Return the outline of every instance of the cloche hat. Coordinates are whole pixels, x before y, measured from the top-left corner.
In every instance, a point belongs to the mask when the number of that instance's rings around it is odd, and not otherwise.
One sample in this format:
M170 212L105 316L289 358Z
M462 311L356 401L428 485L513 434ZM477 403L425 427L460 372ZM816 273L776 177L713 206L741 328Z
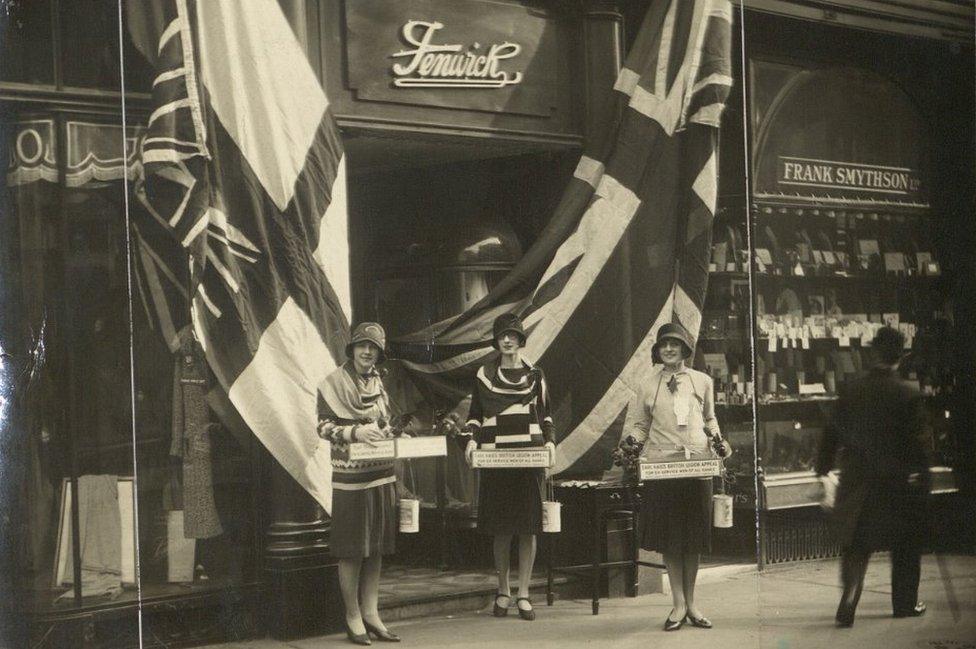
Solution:
M345 351L347 358L352 359L352 349L357 343L364 342L370 342L377 346L380 350L378 362L382 362L386 359L385 352L385 331L380 324L373 322L363 322L356 326L352 333L350 341L347 345Z
M513 313L504 313L495 318L493 325L493 329L492 346L498 349L497 339L504 333L509 332L515 332L519 337L521 346L525 345L527 337L525 333L523 324L519 316Z
M660 363L659 347L665 340L670 339L679 341L684 346L684 358L688 358L692 355L694 347L694 342L689 332L681 324L668 322L662 325L657 332L656 340L652 348L652 356L653 362Z

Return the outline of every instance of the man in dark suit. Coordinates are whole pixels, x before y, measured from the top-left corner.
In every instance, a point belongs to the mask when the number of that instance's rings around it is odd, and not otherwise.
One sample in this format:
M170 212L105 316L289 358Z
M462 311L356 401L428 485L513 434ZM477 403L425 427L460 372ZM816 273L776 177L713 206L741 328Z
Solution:
M877 363L866 376L850 383L841 391L833 419L826 429L817 462L817 473L824 478L831 470L837 457L841 476L832 519L842 548L841 576L844 591L835 617L839 627L852 626L870 554L878 550L891 550L892 572L892 604L895 617L919 616L925 612L925 605L917 599L920 571L920 552L925 539L926 502L929 491L928 463L922 440L925 430L924 415L920 393L900 380L897 369L904 352L904 336L894 328L884 327L875 336L872 347Z

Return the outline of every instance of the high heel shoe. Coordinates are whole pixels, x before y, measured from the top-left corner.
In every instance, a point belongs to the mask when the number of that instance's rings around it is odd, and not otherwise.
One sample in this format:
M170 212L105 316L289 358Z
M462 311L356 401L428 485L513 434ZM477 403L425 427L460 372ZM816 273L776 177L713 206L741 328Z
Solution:
M387 630L385 631L378 628L369 623L364 620L364 625L368 635L370 634L375 635L377 640L385 642L401 642L401 637L398 635Z
M535 621L536 615L529 598L527 597L518 597L516 601L519 616L524 620L529 621ZM523 608L517 604L522 601L526 602L529 608Z
M699 618L695 618L689 613L686 618L689 623L693 626L704 629L710 629L714 627L710 620L703 616Z
M508 613L508 606L511 602L511 598L509 595L505 595L501 593L497 593L494 600L492 613L494 617L505 617ZM507 600L506 605L504 606L499 605L499 599L503 599Z
M355 634L350 630L347 624L346 631L348 639L353 643L357 645L366 646L370 646L372 643L369 637L368 632L363 634Z
M676 621L671 619L671 615L669 612L669 615L665 622L663 627L664 631L676 631L680 629L683 625L685 621L687 616L683 617L679 620ZM670 612L673 613L674 609Z

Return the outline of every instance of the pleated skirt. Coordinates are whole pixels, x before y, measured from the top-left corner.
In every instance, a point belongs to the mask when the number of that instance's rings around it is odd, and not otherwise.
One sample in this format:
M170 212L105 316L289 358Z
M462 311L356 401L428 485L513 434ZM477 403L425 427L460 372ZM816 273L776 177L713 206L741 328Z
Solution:
M398 529L398 518L395 483L390 483L359 491L334 490L333 494L332 521L330 537L331 556L338 558L352 558L391 554L395 551L395 542Z
M645 483L642 492L641 529L641 545L643 549L671 553L707 553L711 551L712 507L712 483L710 479L682 478L649 481Z

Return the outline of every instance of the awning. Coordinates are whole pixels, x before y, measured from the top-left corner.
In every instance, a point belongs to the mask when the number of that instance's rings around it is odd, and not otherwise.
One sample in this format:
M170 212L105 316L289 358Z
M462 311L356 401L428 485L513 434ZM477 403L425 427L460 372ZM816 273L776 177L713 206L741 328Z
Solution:
M80 187L92 181L120 181L126 174L131 179L141 173L141 164L137 158L138 142L143 130L140 126L125 128L120 125L74 121L67 121L65 125L66 141L66 164L65 183L67 187ZM59 182L57 132L54 118L21 121L14 124L6 182L9 187L40 181L55 183Z

